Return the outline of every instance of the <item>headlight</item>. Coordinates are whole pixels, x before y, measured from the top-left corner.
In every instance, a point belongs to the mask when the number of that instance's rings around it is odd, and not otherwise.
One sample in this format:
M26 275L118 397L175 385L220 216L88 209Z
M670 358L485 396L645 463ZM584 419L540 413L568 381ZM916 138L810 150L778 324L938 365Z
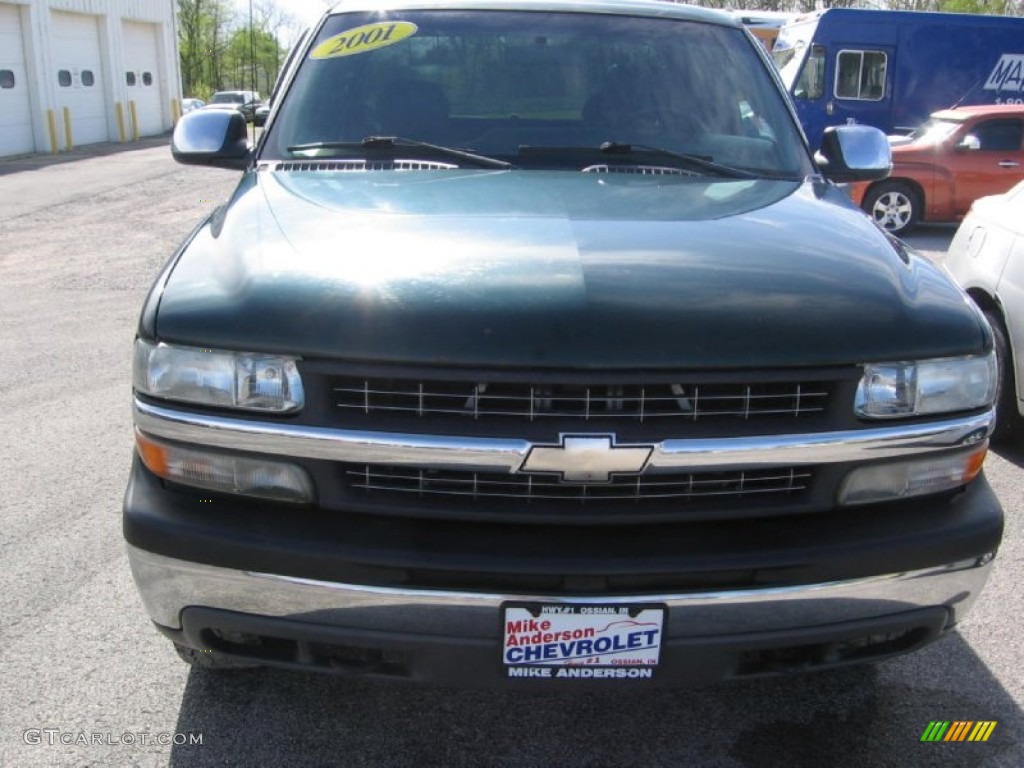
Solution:
M136 339L133 372L133 380L136 391L155 397L199 404L260 411L289 412L302 408L304 401L303 387L294 358L256 354L238 353L152 343Z
M312 503L314 495L312 480L303 468L293 464L247 456L216 452L164 442L136 430L136 443L138 452L145 466L152 472L163 479L207 490L298 503Z
M996 391L997 373L994 353L985 356L942 359L916 362L867 364L856 394L855 409L858 417L881 419L933 414L969 410L992 405Z

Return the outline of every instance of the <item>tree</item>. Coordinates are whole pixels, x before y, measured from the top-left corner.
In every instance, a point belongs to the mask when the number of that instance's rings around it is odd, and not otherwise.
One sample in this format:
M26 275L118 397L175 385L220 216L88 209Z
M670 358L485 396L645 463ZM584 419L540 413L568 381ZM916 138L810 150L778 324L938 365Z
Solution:
M225 59L229 67L230 78L236 88L259 91L264 96L269 95L275 81L280 64L281 49L276 37L261 29L244 26L236 29L232 32Z
M248 14L236 14L231 0L177 0L179 44L184 95L208 99L214 91L230 89L252 89L268 95L274 83L285 51L279 37L299 25L294 16L281 8L276 0L254 0L251 24Z
M273 63L272 73L268 69L269 81L264 90L265 95L269 95L278 74L281 63L287 50L282 47L280 42L282 34L287 33L288 39L294 39L296 33L301 25L299 19L292 13L281 8L276 0L256 0L253 5L254 11L253 23L256 29L272 42L273 50L272 56L267 52L265 60ZM258 54L257 61L262 60ZM259 42L257 37L257 47Z
M178 9L178 28L183 94L199 96L199 86L203 81L203 60L202 51L203 47L202 18L204 10L203 0L179 0Z

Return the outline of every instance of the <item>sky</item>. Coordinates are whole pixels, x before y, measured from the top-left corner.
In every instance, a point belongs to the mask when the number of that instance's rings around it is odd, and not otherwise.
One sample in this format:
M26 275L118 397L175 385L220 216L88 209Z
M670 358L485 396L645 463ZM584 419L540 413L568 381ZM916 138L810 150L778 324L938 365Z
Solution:
M326 8L335 3L322 0L278 0L279 6L285 8L305 23L310 24L317 20Z
M292 41L305 26L310 25L319 19L325 9L336 4L337 0L272 0L278 7L286 11L296 18L298 22L294 31L285 29L280 30L278 37L280 43L286 48L290 46ZM247 17L249 9L249 0L234 0L234 4L243 22ZM254 4L258 2L271 0L254 0Z
M276 0L276 4L281 8L287 11L306 24L310 24L317 20L327 6L334 4L332 0ZM234 0L236 7L241 14L248 14L249 0Z

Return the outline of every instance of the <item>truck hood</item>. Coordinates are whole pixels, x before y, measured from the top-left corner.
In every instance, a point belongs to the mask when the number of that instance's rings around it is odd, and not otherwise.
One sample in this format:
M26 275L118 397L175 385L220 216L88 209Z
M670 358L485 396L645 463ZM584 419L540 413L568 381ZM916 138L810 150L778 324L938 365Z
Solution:
M764 365L827 365L978 353L989 343L976 312L942 272L882 233L837 189L819 181L732 180L565 172L477 171L247 172L231 200L197 231L150 298L151 333L167 342L348 360L476 366L615 368L739 368Z

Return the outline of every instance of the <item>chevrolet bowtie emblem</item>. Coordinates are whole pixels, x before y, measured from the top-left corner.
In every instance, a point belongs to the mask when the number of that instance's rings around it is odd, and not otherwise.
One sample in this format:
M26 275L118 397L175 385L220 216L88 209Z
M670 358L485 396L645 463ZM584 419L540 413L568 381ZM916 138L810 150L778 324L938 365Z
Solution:
M555 473L560 475L563 483L608 483L612 474L638 474L643 470L653 450L653 446L615 446L613 435L584 436L563 436L561 444L553 446L536 445L532 447L526 459L520 468L521 472Z

